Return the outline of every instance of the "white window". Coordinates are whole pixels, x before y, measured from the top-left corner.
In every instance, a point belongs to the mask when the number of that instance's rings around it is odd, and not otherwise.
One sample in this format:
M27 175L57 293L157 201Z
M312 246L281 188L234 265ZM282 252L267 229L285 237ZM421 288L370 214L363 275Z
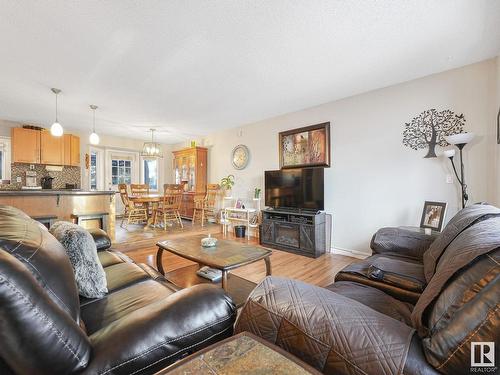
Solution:
M11 143L10 138L6 137L0 137L0 180L10 180L11 176Z
M150 190L158 190L158 159L143 159L143 183L149 185Z
M132 169L131 160L116 159L112 159L112 175L111 173L112 179L112 185L117 185L121 183L131 184L132 180Z

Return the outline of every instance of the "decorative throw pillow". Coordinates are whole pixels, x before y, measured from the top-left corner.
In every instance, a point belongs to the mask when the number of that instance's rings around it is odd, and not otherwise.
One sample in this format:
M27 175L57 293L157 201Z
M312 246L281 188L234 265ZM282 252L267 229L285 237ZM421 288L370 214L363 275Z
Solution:
M51 234L55 236L58 241L62 243L67 253L74 270L76 282L80 295L89 298L98 298L102 297L108 292L107 287L106 275L97 255L96 245L91 234L83 228L75 224L62 221L53 224L50 229Z

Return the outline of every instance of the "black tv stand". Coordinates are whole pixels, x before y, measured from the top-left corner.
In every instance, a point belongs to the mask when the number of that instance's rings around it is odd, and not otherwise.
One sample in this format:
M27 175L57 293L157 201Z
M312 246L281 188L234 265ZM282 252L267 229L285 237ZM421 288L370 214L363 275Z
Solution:
M297 254L315 258L325 253L326 249L326 214L322 212L307 210L274 208L262 210L262 226L260 240L262 245L290 252Z

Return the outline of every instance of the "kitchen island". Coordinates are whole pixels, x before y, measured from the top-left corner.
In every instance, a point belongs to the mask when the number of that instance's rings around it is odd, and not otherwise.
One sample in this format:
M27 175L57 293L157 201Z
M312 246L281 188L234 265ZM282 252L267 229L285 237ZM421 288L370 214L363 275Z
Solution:
M75 189L66 189L58 190L46 189L44 190L0 190L0 204L13 206L20 209L33 218L51 217L57 220L74 221L74 217L86 217L90 220L85 221L83 226L92 227L99 221L90 219L95 216L102 215L105 229L113 242L115 238L115 191L87 191Z

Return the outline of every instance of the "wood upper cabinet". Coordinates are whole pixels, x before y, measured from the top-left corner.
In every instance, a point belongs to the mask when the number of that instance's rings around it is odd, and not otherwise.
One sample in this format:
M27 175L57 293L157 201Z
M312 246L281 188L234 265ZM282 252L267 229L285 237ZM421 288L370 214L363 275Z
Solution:
M42 130L40 133L40 145L41 155L40 160L41 164L64 165L64 137L55 137L51 135L50 131Z
M65 134L63 135L64 151L64 165L71 165L71 134Z
M70 165L75 166L79 166L80 164L80 138L77 136L71 135L71 158Z
M11 141L12 145L12 162L17 163L31 163L35 164L40 163L40 144L41 138L40 131L36 130L20 128L12 128L12 137Z
M45 164L52 165L61 165L80 166L80 137L69 134L65 134L61 137L53 137L48 130L36 130L21 128L12 128L12 162L17 163Z
M69 134L64 134L64 165L76 166L80 166L80 137Z

